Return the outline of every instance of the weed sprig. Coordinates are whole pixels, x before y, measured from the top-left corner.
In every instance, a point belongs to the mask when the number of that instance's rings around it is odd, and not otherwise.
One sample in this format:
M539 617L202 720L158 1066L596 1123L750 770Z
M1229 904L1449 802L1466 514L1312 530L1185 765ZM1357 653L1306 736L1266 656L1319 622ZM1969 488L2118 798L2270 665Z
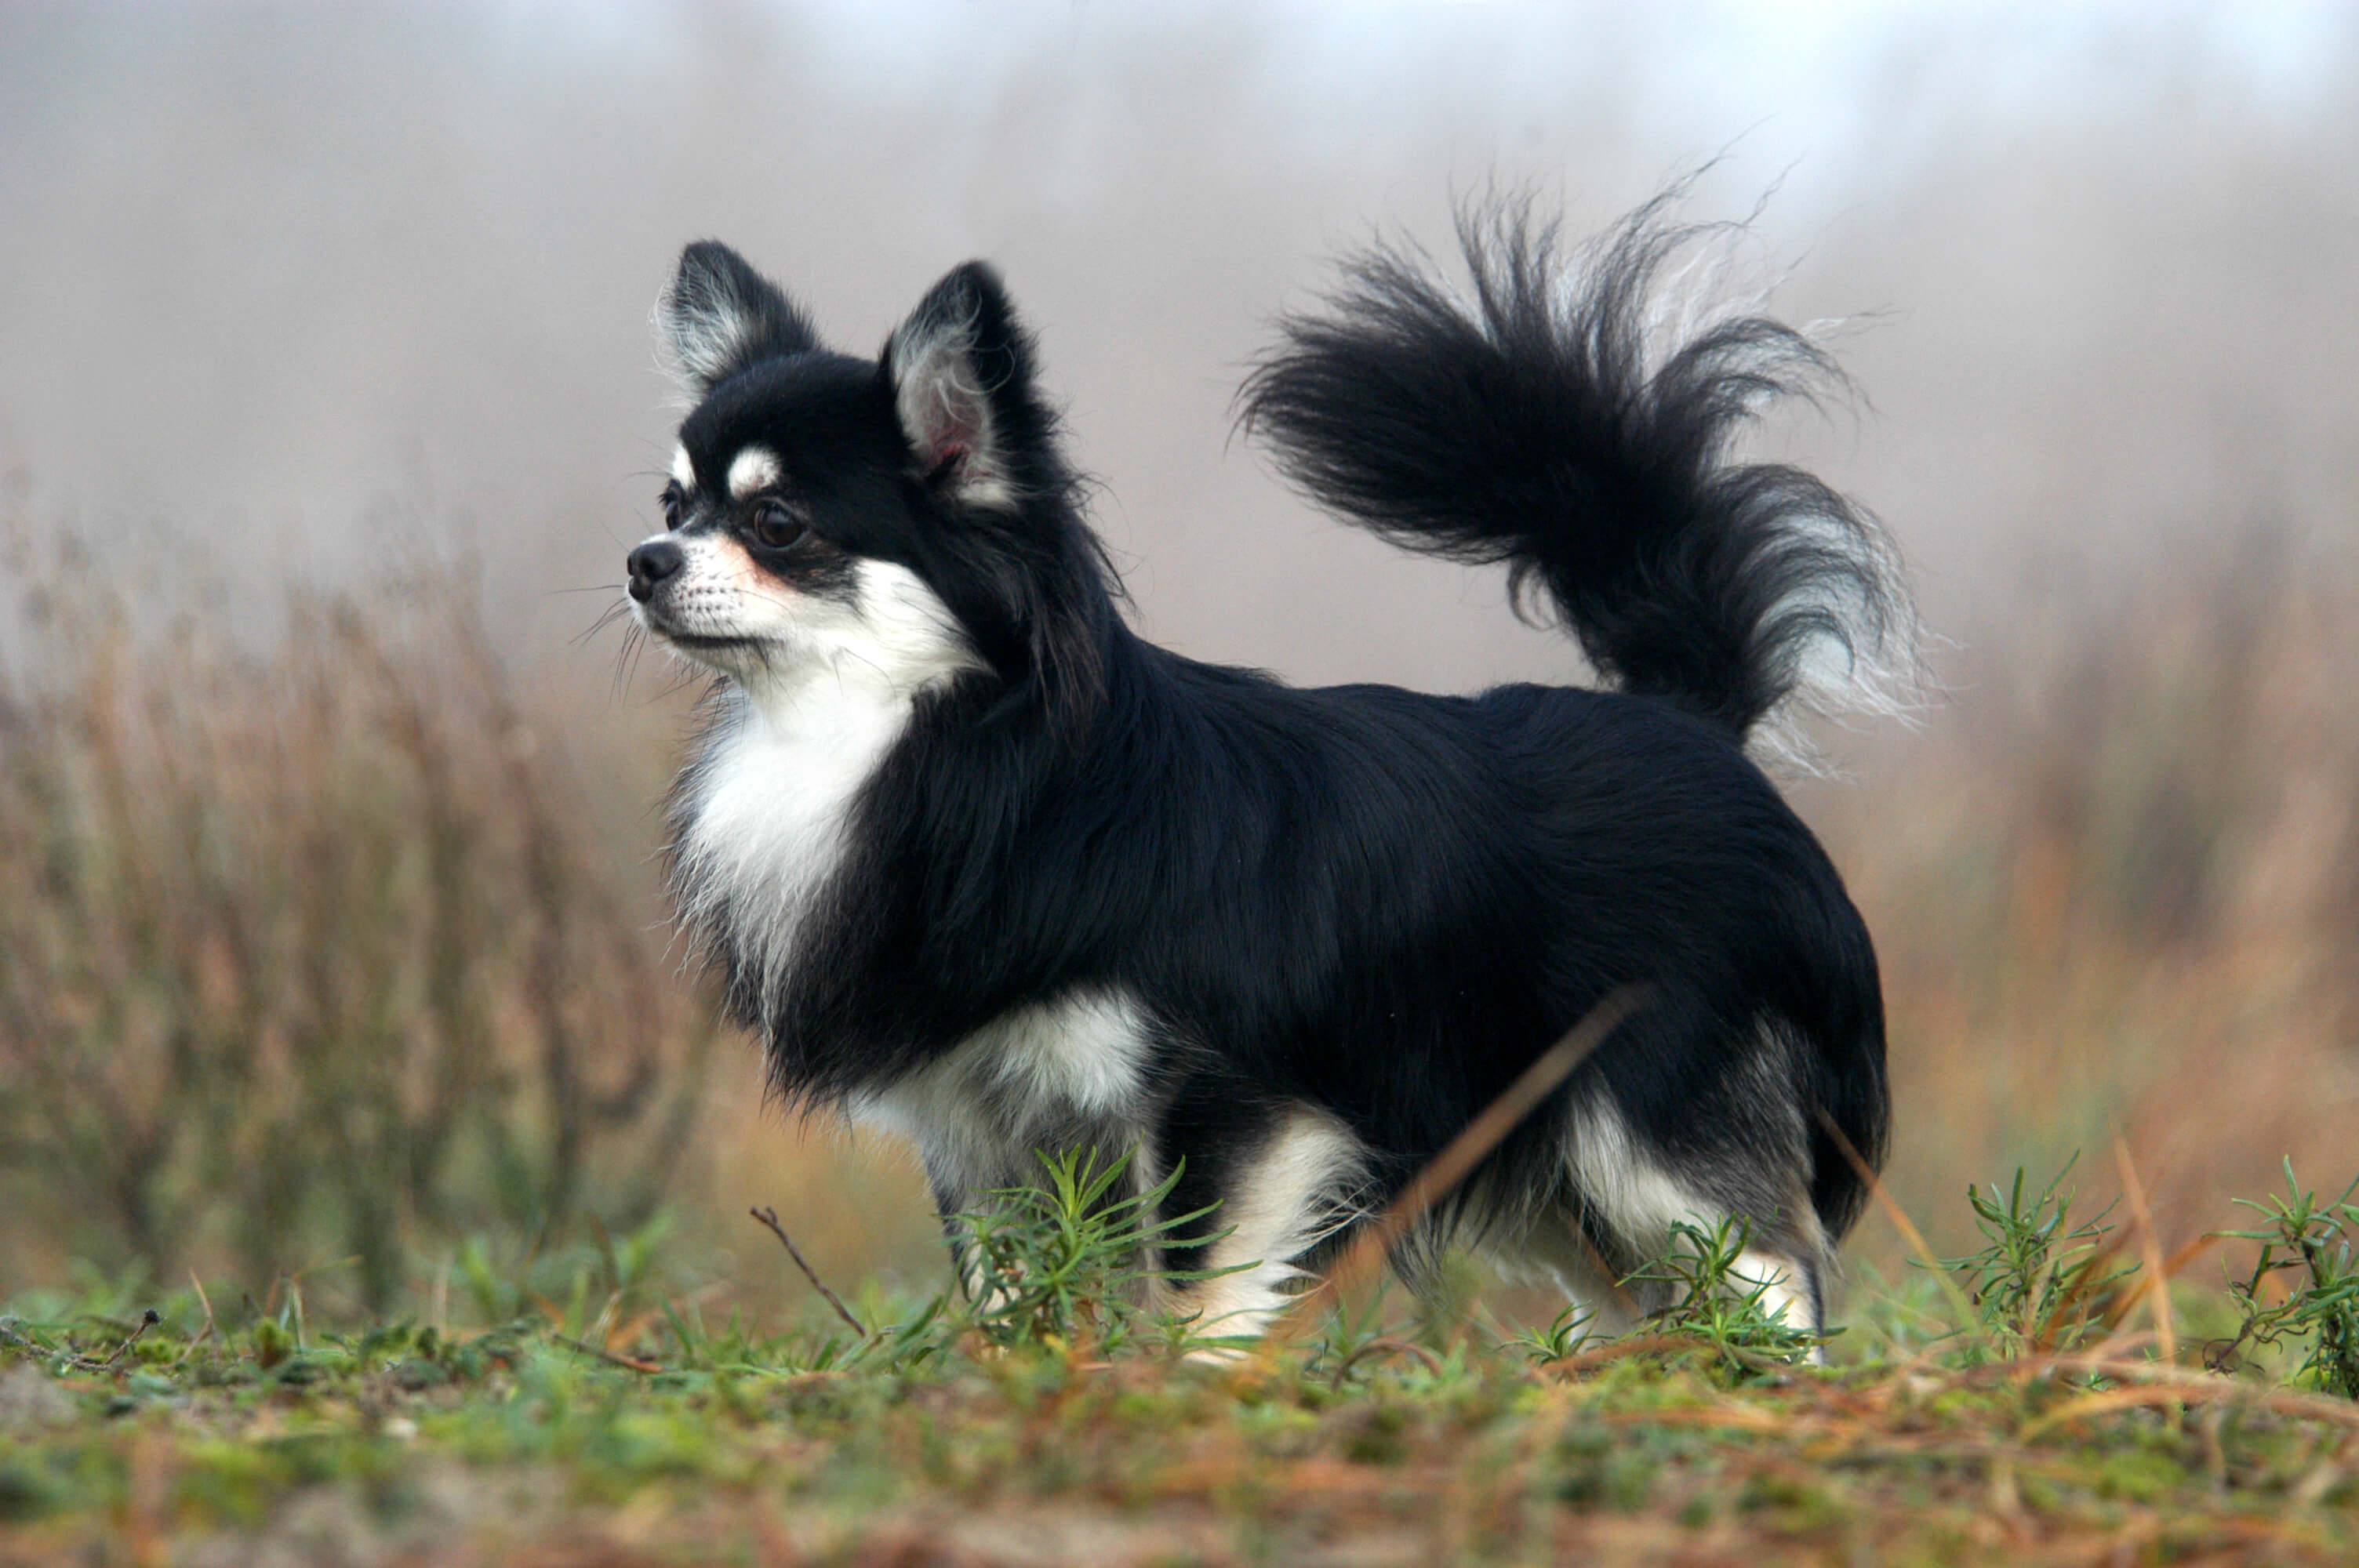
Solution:
M1742 1265L1752 1234L1743 1222L1730 1217L1707 1227L1687 1220L1672 1224L1670 1247L1661 1260L1632 1276L1628 1282L1650 1281L1670 1291L1669 1303L1649 1316L1648 1326L1658 1335L1692 1337L1704 1348L1710 1367L1720 1377L1734 1384L1771 1378L1814 1357L1841 1331L1815 1333L1787 1322L1783 1303L1772 1307L1773 1281L1747 1276Z
M2097 1328L2111 1326L2114 1299L2139 1265L2123 1260L2110 1219L2113 1205L2086 1220L2072 1220L2073 1189L2068 1184L2077 1154L2029 1200L2026 1198L2026 1173L2018 1166L2009 1187L1969 1188L1967 1197L1985 1246L1961 1258L1941 1260L1941 1266L1961 1279L1988 1336L2014 1350L2056 1351L2076 1347Z
M1113 1352L1125 1348L1141 1322L1150 1285L1202 1281L1222 1271L1173 1269L1163 1260L1168 1253L1198 1252L1223 1235L1190 1236L1190 1227L1212 1215L1215 1205L1169 1216L1160 1211L1184 1174L1184 1161L1154 1184L1125 1191L1136 1152L1105 1160L1094 1149L1038 1154L1045 1179L1040 1184L994 1191L986 1206L953 1219L969 1292L965 1322L991 1344L1002 1347L1046 1341ZM1186 1325L1166 1325L1165 1340L1185 1336Z
M2307 1342L2308 1351L2294 1381L2359 1400L2359 1261L2354 1261L2354 1240L2359 1240L2359 1178L2334 1199L2321 1204L2314 1192L2299 1184L2290 1160L2284 1162L2287 1194L2260 1201L2234 1200L2267 1217L2266 1227L2219 1234L2261 1244L2250 1276L2229 1281L2228 1290L2244 1315L2235 1337L2212 1358L2215 1366L2226 1365L2245 1342L2274 1345L2291 1337ZM2284 1273L2294 1281L2281 1301L2264 1302L2265 1283Z

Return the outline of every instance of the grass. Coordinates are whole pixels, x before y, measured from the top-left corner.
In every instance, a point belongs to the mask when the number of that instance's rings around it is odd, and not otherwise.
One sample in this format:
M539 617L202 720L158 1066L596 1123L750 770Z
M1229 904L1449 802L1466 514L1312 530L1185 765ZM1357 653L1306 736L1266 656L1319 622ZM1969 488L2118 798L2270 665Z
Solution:
M1954 697L1919 731L1864 745L1855 779L1797 790L1875 930L1886 972L1898 1138L1879 1206L1846 1246L1853 1271L1821 1366L1726 1266L1742 1237L1695 1227L1658 1266L1678 1304L1624 1340L1453 1262L1444 1300L1417 1306L1360 1288L1304 1303L1296 1337L1214 1365L1190 1358L1219 1327L1168 1322L1137 1304L1139 1206L1106 1162L1066 1162L969 1236L980 1304L951 1293L922 1185L898 1153L779 1120L764 1106L756 1052L715 1032L712 1000L677 973L650 865L672 698L625 706L498 657L464 569L430 565L369 595L292 592L263 630L154 586L113 582L0 491L0 527L28 602L0 692L0 1563L511 1563L2348 1562L2359 1558L2359 1191L2300 1184L2347 1168L2359 1095L2359 722L2344 674L2359 658L2359 576L2346 551L2247 538L2010 612L1953 661ZM797 1259L744 1213L780 1208Z
M476 1300L500 1317L464 1328L400 1320L323 1327L307 1320L299 1281L227 1315L204 1293L92 1284L77 1299L35 1297L0 1325L0 1563L382 1560L425 1563L1768 1562L2347 1562L2359 1549L2359 1409L2343 1385L2359 1208L2293 1184L2251 1236L2256 1265L2214 1292L2180 1281L2174 1320L2194 1331L2169 1357L2137 1321L2174 1322L2111 1218L2073 1219L2064 1183L1974 1195L1984 1248L1894 1281L1865 1282L1827 1366L1729 1271L1743 1237L1689 1227L1664 1269L1692 1289L1626 1339L1590 1340L1566 1321L1517 1334L1462 1301L1389 1317L1381 1301L1348 1302L1295 1341L1207 1357L1194 1328L1136 1306L1137 1246L1158 1225L1147 1206L1106 1205L1119 1165L1066 1159L1014 1212L968 1222L999 1286L976 1298L880 1299L781 1328L712 1322L655 1269L657 1235L582 1249L562 1287L534 1272Z

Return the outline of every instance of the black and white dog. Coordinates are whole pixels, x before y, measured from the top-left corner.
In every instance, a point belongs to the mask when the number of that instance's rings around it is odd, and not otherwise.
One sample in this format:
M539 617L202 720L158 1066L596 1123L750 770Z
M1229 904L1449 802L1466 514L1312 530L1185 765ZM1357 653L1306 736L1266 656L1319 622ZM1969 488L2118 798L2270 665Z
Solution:
M1657 202L1571 258L1513 207L1474 213L1461 226L1474 291L1461 302L1415 257L1382 249L1353 260L1322 314L1293 318L1245 390L1245 422L1318 501L1410 550L1510 567L1516 584L1562 620L1612 691L1513 686L1460 697L1365 686L1311 690L1170 654L1131 633L1036 376L1034 345L991 268L971 262L941 278L872 362L828 351L789 298L721 243L690 245L658 308L659 329L692 400L662 501L666 529L630 552L628 596L644 628L718 678L670 809L679 914L724 976L728 1009L765 1041L777 1089L913 1138L945 1215L1038 1175L1035 1150L1135 1148L1148 1177L1186 1163L1172 1201L1226 1234L1183 1265L1234 1271L1179 1291L1223 1333L1255 1332L1322 1260L1603 995L1638 981L1652 997L1401 1250L1408 1271L1452 1236L1596 1300L1661 1251L1674 1221L1742 1219L1749 1269L1799 1326L1818 1327L1830 1249L1861 1206L1864 1184L1830 1128L1872 1162L1884 1151L1888 1108L1880 986L1870 938L1826 855L1745 752L1828 668L1853 674L1908 647L1910 613L1879 530L1809 474L1731 459L1729 441L1764 400L1836 373L1801 333L1758 316L1727 316L1671 344L1656 342L1657 275L1693 233L1665 224Z

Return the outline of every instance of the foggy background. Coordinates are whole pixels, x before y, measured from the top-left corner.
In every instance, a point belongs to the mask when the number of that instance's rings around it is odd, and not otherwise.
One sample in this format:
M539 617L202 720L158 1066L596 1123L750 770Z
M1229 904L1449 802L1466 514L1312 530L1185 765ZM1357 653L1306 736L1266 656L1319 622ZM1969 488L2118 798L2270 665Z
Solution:
M1578 668L1556 640L1501 614L1494 576L1405 560L1291 499L1230 433L1231 394L1268 321L1325 277L1324 260L1381 228L1444 245L1452 195L1506 182L1559 203L1577 232L1594 230L1692 165L1725 154L1688 210L1741 217L1776 186L1747 255L1795 319L1855 318L1843 357L1872 406L1858 416L1776 422L1770 439L1821 466L1888 520L1909 554L1930 612L1954 637L2024 571L2104 570L2111 552L2202 526L2226 507L2340 528L2359 459L2359 26L2347 6L11 7L0 15L0 460L48 515L71 515L127 550L198 546L185 568L233 584L368 572L398 532L463 537L483 560L498 633L527 662L600 661L612 643L573 648L595 598L552 593L618 580L621 551L651 526L674 414L647 330L647 310L683 241L728 239L782 281L840 346L867 353L941 270L971 254L999 263L1041 343L1149 634L1305 681L1371 678L1451 689ZM152 517L186 535L138 547Z
M726 1247L751 1201L777 1202L831 1274L939 1269L938 1233L907 1158L764 1111L755 1051L711 1033L712 1000L679 972L650 868L683 702L652 662L616 688L617 633L581 640L650 530L677 414L647 319L684 242L719 236L788 287L837 346L869 354L938 276L969 255L996 262L1031 324L1143 631L1191 654L1311 681L1384 680L1437 691L1581 676L1571 644L1507 614L1499 575L1408 558L1307 508L1232 431L1232 395L1277 312L1313 298L1335 253L1380 232L1446 251L1454 198L1527 187L1585 235L1707 161L1684 215L1756 219L1734 271L1790 320L1828 322L1862 404L1774 416L1756 449L1811 465L1888 521L1914 570L1942 697L1920 722L1832 732L1837 776L1797 790L1875 932L1886 979L1897 1112L1892 1188L1939 1239L1961 1226L1960 1185L2128 1141L2174 1236L2219 1227L2291 1156L2339 1182L2359 1112L2359 11L2348 5L919 6L66 7L0 6L0 531L21 589L0 606L0 1274L58 1278L71 1255L176 1265L243 1249L245 1277L375 1247L373 1299L443 1269L462 1234L538 1236L566 1206L625 1217L574 1173L648 1169L633 1213L668 1203ZM705 1105L635 1168L602 1151L502 1197L464 1161L386 1209L390 1178L312 1139L404 1094L406 1049L525 1084L556 1040L625 1083L643 1046ZM570 1149L571 1103L465 1089L451 1103ZM427 560L444 577L342 607L289 587L380 588ZM430 815L476 837L425 874ZM83 616L45 618L50 586L79 583ZM191 1028L237 1073L171 1054ZM128 1195L110 1229L83 1222L96 1191ZM128 644L194 608L201 635ZM204 652L221 627L258 652L248 665ZM406 1170L415 1138L391 1126L376 1155ZM245 951L316 957L293 982ZM224 1096L216 1127L179 1098Z

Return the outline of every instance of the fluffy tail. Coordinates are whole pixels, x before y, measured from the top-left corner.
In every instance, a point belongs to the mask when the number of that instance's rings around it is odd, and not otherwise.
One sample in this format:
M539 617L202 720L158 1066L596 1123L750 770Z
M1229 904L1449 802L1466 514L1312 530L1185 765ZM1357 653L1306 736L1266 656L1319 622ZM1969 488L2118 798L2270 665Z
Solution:
M1893 708L1915 664L1914 617L1888 540L1871 516L1812 476L1788 466L1733 461L1731 441L1768 401L1844 386L1832 360L1801 331L1760 316L1730 316L1658 351L1651 339L1658 273L1706 232L1663 222L1677 189L1646 205L1563 265L1554 224L1535 227L1523 202L1497 202L1462 213L1458 233L1474 285L1472 301L1456 299L1417 254L1380 247L1350 259L1323 311L1282 319L1280 346L1259 364L1242 395L1244 426L1273 442L1281 470L1316 500L1402 547L1469 563L1508 562L1519 608L1535 587L1547 596L1600 674L1626 690L1664 697L1743 738L1792 698L1811 708Z

